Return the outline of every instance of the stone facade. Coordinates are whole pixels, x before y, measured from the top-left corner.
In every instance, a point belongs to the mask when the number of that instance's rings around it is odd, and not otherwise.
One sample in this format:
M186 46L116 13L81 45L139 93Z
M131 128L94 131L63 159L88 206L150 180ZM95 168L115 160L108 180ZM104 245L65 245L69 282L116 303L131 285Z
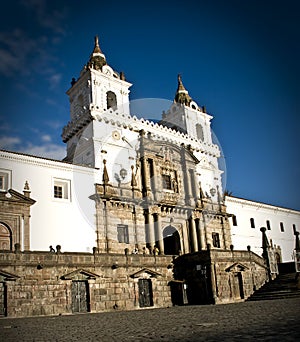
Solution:
M125 81L124 75L118 74L108 65L96 39L93 53L77 80L73 80L67 93L70 99L70 121L63 129L62 138L67 144L67 155L64 162L45 160L3 151L4 169L0 175L5 186L0 193L0 241L4 247L0 254L0 314L16 317L34 315L47 315L114 310L127 310L188 304L215 304L244 300L265 282L276 274L275 259L265 233L264 238L264 255L268 262L250 250L238 251L233 250L230 222L232 215L227 209L222 189L222 171L219 167L220 149L213 141L210 123L212 117L192 100L179 77L177 92L169 110L164 113L159 124L130 115L128 98L131 84ZM24 189L24 195L17 192L24 177L28 178L34 195L30 199L28 183ZM45 252L54 239L59 239L55 251ZM30 214L35 223L33 230L29 225ZM70 248L72 252L62 252L62 248ZM31 251L33 240L35 248L41 251Z
M264 260L251 251L217 250L209 250L183 256L174 260L174 280L181 281L185 284L186 297L189 304L217 304L242 301L249 297L254 291L263 285L268 277L268 269Z
M25 252L15 251L0 254L0 280L2 292L0 298L5 298L2 302L2 314L13 317L40 315L47 315L68 314L78 312L96 312L114 310L130 310L147 307L164 307L172 305L169 284L172 277L171 257L163 256L137 255L127 255L75 253ZM145 287L148 292L143 294Z
M12 250L15 244L19 244L24 249L28 250L30 246L30 208L35 202L35 200L31 199L28 183L25 183L24 194L22 194L12 189L7 192L0 192L0 250Z

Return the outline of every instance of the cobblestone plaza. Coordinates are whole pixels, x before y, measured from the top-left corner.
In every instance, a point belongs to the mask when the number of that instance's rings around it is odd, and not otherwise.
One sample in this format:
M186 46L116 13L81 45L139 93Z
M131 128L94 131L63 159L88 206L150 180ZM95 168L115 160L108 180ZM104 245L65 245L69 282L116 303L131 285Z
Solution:
M212 306L188 306L157 309L148 309L136 311L129 311L89 314L66 315L60 316L18 318L14 319L4 318L0 320L0 340L5 341L97 341L105 342L120 341L179 341L183 342L214 341L298 341L300 336L299 321L300 313L299 298L287 299L269 300L257 302L249 302Z

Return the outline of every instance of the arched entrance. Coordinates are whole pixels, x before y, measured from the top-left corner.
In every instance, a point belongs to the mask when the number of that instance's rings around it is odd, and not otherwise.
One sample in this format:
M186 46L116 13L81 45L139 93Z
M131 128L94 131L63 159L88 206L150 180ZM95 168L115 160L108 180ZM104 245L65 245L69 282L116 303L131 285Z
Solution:
M0 250L12 250L12 235L11 231L9 227L3 223L0 223Z
M168 225L163 231L164 251L164 255L179 255L181 249L180 238L179 234L175 227Z

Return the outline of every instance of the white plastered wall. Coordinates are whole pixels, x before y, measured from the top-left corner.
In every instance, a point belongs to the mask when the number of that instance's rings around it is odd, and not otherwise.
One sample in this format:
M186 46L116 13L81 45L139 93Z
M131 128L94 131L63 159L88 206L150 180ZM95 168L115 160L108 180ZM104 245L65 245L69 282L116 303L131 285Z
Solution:
M252 251L260 255L262 254L262 234L260 230L261 227L267 227L266 221L270 221L270 230L267 229L266 233L269 241L272 240L273 245L281 246L282 258L282 262L288 262L293 260L293 251L295 246L294 225L299 232L300 226L300 212L293 210L242 199L227 196L225 203L226 204L228 213L232 214L236 216L237 224L235 227L231 218L230 220L232 237L232 242L235 249L244 250L250 245ZM251 228L250 222L250 218L254 218L255 228ZM284 231L281 231L280 222L283 224Z

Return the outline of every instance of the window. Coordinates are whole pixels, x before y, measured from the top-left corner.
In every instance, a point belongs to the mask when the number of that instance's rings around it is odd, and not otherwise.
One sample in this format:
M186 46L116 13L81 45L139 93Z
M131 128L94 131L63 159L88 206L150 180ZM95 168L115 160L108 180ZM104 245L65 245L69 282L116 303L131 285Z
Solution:
M233 226L237 226L237 219L235 215L234 216L233 214L232 219Z
M0 191L7 191L11 186L11 172L10 170L0 169Z
M163 188L166 189L170 190L172 189L171 176L169 175L163 174L162 176L163 184Z
M55 199L70 200L70 181L68 180L58 179L54 179L53 182L53 196Z
M205 140L204 139L204 135L203 128L201 124L196 124L196 130L197 138L201 141Z
M212 238L213 246L217 248L220 248L220 244L219 233L217 233L213 232L212 234Z
M5 188L5 179L3 175L0 175L0 190L4 190Z
M250 222L251 228L255 228L255 223L254 218L250 218Z
M107 109L112 108L116 108L117 106L117 101L116 94L114 92L110 91L109 91L106 93L107 97Z
M270 221L268 220L266 221L267 229L267 230L271 230Z
M129 243L128 226L129 225L118 224L117 227L117 232L118 242L120 243L124 243L128 244Z
M293 233L296 234L297 229L296 231L296 226L297 225L293 224Z
M284 232L284 226L283 222L280 222L280 228L281 232Z

